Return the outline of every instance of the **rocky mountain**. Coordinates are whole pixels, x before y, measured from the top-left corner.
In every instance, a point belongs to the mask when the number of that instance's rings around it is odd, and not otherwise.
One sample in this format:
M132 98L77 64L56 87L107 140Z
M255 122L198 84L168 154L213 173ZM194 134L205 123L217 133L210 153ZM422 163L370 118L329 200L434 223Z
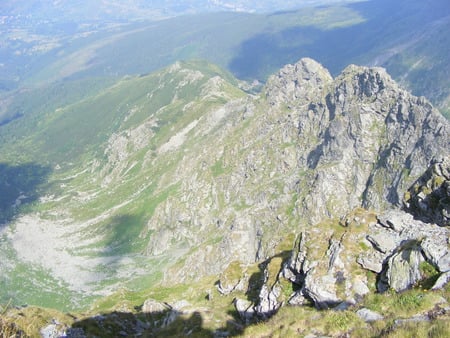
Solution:
M244 322L273 315L285 304L312 304L318 309L355 306L374 289L403 291L425 279L420 267L428 263L438 274L443 286L448 270L448 168L450 124L424 97L415 97L399 86L383 69L351 65L335 78L318 62L306 57L271 76L261 92L214 66L203 62L177 63L154 74L126 78L105 90L41 115L30 115L40 128L33 129L17 120L3 126L3 145L0 154L12 164L1 172L9 177L19 171L27 190L11 190L13 195L2 203L3 226L0 271L4 299L63 309L85 308L95 300L92 310L97 310L128 289L143 297L164 299L164 288L185 285L195 300L208 290L207 299L212 299L215 280L220 293L234 297L233 306ZM157 313L159 322L169 327L190 304L165 305L151 300L133 305L146 313ZM37 177L24 165L31 162L45 176ZM154 329L153 324L133 326L134 333ZM134 311L129 301L117 305L120 312ZM118 317L92 317L96 325ZM400 210L400 206L414 214L416 218ZM34 285L44 285L37 292Z
M324 219L338 217L357 207L377 210L401 204L403 193L426 168L433 157L445 154L449 144L448 122L440 116L424 98L415 98L397 86L383 69L350 66L334 80L322 66L310 59L303 59L294 65L289 65L270 78L262 94L247 103L231 113L226 125L214 132L214 140L212 144L202 146L202 151L192 156L186 154L176 170L179 187L176 196L171 196L157 207L147 226L148 230L157 235L151 238L146 252L151 255L174 249L178 243L188 243L190 248L207 245L203 240L214 234L220 234L215 245L208 245L208 251L198 250L187 258L186 269L177 269L177 279L184 280L195 266L195 275L220 272L226 264L236 259L248 264L270 256L287 231L315 225ZM197 133L202 131L200 122L196 127ZM172 271L166 277L173 278Z

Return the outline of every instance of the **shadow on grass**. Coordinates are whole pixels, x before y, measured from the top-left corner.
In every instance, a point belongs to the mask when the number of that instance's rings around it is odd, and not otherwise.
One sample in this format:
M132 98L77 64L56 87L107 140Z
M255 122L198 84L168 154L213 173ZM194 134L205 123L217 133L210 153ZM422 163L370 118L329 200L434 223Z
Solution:
M37 200L42 193L44 184L46 183L48 177L51 172L51 168L40 164L30 163L21 164L16 166L4 163L0 163L0 227L11 221L17 214L21 208Z
M247 327L269 319L276 311L253 316L248 318L235 309L227 311L230 318L218 328L214 329L209 328L210 325L205 325L205 321L211 322L215 318L211 318L213 311L206 309L200 311L180 311L165 303L154 301L153 304L155 311L144 311L145 305L135 307L135 311L122 312L116 311L101 314L75 322L69 330L67 336L71 337L70 332L74 332L73 338L77 333L89 337L132 337L136 336L143 337L231 337L242 335ZM249 285L246 292L247 300L256 306L260 301L259 296L263 287L267 282L268 274L278 274L281 268L290 257L291 251L285 251L270 258L259 264L258 269L249 279ZM205 298L210 299L209 293Z
M168 310L147 313L141 312L134 313L120 312L114 312L102 314L75 322L67 332L68 337L79 335L90 337L133 337L137 336L142 337L230 337L242 333L240 325L227 324L227 327L216 330L212 330L204 327L204 320L201 313L197 311L189 313L183 313L173 309L166 309Z

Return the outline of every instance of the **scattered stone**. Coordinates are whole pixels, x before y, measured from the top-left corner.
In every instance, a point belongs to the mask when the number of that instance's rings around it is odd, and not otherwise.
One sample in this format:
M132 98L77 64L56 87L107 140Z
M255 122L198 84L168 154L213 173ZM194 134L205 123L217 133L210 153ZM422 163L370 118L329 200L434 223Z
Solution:
M66 331L66 335L61 337L72 338L87 338L87 336L82 328L68 328Z
M361 265L364 269L372 271L376 273L380 273L382 271L383 267L383 263L385 259L385 255L383 254L379 251L372 251L370 252L365 252L360 254L357 259L357 263Z
M383 320L384 318L382 315L376 312L366 308L359 309L356 313L360 318L366 322L372 322L380 320Z
M44 338L58 338L64 335L65 331L65 326L61 324L56 321L54 321L54 323L48 325L40 330L41 337Z
M145 313L162 313L167 311L171 311L172 307L166 303L164 303L151 299L147 299L144 303L142 307L142 312Z
M375 248L376 249L382 253L387 254L391 253L398 246L398 242L396 234L391 234L390 232L386 232L382 231L384 232L378 232L374 234L370 234L367 236L367 240L373 244Z
M343 311L347 310L351 307L355 305L355 302L353 301L344 301L342 302L333 308L334 311Z
M416 322L428 322L430 321L430 317L426 314L419 314L412 317L404 319L396 319L394 322L394 327L405 323Z

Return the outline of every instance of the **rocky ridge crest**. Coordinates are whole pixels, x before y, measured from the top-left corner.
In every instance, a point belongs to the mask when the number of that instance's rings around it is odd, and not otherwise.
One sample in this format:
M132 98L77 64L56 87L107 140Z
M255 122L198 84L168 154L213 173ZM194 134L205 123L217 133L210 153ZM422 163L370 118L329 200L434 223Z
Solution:
M294 65L286 66L269 79L261 95L251 96L237 104L227 106L227 120L219 123L206 138L198 152L186 153L178 168L176 181L181 183L176 196L170 196L155 209L155 213L148 223L148 229L153 235L147 250L149 256L183 247L192 248L183 267L169 270L166 275L167 280L184 281L204 275L220 273L231 261L237 260L247 265L272 256L286 232L307 230L326 219L337 218L359 207L378 210L401 205L403 193L425 170L431 161L448 153L450 125L426 99L413 96L398 86L383 69L349 66L335 79L318 63L310 59L303 59Z

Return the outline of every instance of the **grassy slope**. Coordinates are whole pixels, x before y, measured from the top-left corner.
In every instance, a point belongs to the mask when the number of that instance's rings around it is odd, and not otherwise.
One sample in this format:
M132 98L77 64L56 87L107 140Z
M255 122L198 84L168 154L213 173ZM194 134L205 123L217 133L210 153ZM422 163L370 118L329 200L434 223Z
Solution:
M13 185L18 189L6 200L2 199L1 210L5 220L12 221L24 214L31 214L48 223L48 232L54 221L66 222L67 241L76 233L80 243L70 250L76 256L84 256L88 259L99 257L116 260L114 255L122 255L133 261L126 270L148 265L152 266L129 281L133 289L152 284L161 277L161 269L171 263L164 256L151 259L140 255L147 243L150 233L142 234L148 220L159 203L177 192L180 183L164 179L176 177L174 171L184 148L194 146L197 141L189 140L179 150L162 153L156 159L156 152L176 134L186 128L189 124L229 99L244 96L232 76L213 65L203 62L180 63L150 75L125 78L105 90L96 90L79 102L68 104L63 97L60 101L49 104L43 99L39 110L30 112L25 119L16 120L0 127L4 139L0 155L6 163L1 167L2 191L18 180L21 185ZM90 298L83 300L83 295L70 292L65 286L54 279L50 271L32 269L25 263L19 266L13 249L5 242L1 255L8 258L0 267L9 271L2 285L2 299L10 297L22 303L37 304L64 309L89 303ZM98 273L106 274L107 278L97 286L99 290L117 282L124 281L113 269L120 269L122 258L108 266L97 266ZM36 293L26 286L46 279L51 287L48 293ZM222 82L217 92L209 87L211 78L221 78ZM19 209L9 208L23 193L27 195ZM112 134L129 142L123 147L110 138ZM209 98L201 96L201 92L210 93ZM124 156L118 164L115 156ZM150 123L146 128L140 128L144 123ZM96 242L88 242L93 235Z
M298 11L276 13L270 15L235 13L214 13L181 17L150 23L141 23L111 31L99 32L88 37L74 39L55 50L34 59L33 63L24 68L25 73L21 75L21 85L33 86L51 81L64 79L65 84L77 79L96 78L116 78L129 74L145 74L170 64L178 60L205 59L231 71L237 78L262 80L285 64L292 63L305 56L315 58L336 75L349 63L384 65L396 79L401 81L417 95L424 95L439 105L440 109L448 110L448 77L443 70L448 69L447 33L450 28L448 24L449 6L445 0L435 0L432 4L419 1L395 1L382 0L328 7L304 8ZM2 121L18 114L13 104L9 109L1 108ZM48 89L44 88L43 96L48 95ZM7 96L3 107L8 106ZM76 92L72 102L78 98ZM97 86L103 82L98 80Z
M52 103L38 92L31 102L26 96L22 103L16 100L18 107L22 104L27 115L34 118L20 119L1 127L3 140L0 155L3 161L18 167L31 163L45 167L53 172L44 175L31 190L48 193L61 193L60 183L68 183L70 188L86 191L99 188L98 183L88 179L89 175L83 174L70 180L65 179L69 173L78 173L90 163L94 155L103 155L104 145L112 132L118 133L126 129L137 125L153 114L157 114L158 108L169 105L169 110L159 112L158 118L160 122L157 133L149 147L157 148L169 139L174 130L180 130L204 112L221 101L209 102L199 110L191 111L191 115L185 116L181 114L182 101L190 102L199 92L181 92L181 102L172 100L173 86L155 94L152 104L147 104L143 98L158 85L165 72L154 75L124 79L118 84L102 91L102 83L92 82L92 91L86 90L89 86L78 87L78 95L86 98L75 102L70 93L66 96L55 95L65 99ZM130 240L140 233L146 219L158 203L170 194L176 193L176 185L166 189L150 184L148 189L143 192L125 208L118 210L107 220L98 224L98 228L112 236L99 243L104 247L112 247L115 253L134 253L142 249L139 242L130 245ZM175 156L166 158L153 168L135 168L133 173L138 173L134 178L130 175L117 187L112 195L100 190L98 197L88 204L73 202L69 196L61 202L54 202L44 205L26 205L27 210L45 212L60 204L72 211L77 218L85 220L94 217L98 212L118 205L124 196L131 196L139 187L143 178L149 175L162 176L173 168L169 162L178 160ZM281 38L277 40L277 35L264 35L263 41L276 41L275 47L297 39L299 32L286 30L283 25L290 25L298 18L295 13L288 13L287 16L272 16L269 23L279 21L279 31ZM197 63L194 68L206 73L210 76L217 74L228 77L213 66ZM182 51L187 57L196 56L201 46L186 45L187 50ZM123 122L132 107L138 107L138 111L128 123ZM51 294L45 296L46 305L62 307L57 298L52 304ZM236 88L230 85L229 92L237 97L241 94ZM11 285L25 279L30 275L19 276L19 266L16 279ZM135 160L142 160L144 153L138 152L133 155ZM151 53L142 53L142 60L148 60ZM230 26L240 27L235 21L227 21ZM317 33L323 32L331 32L323 28L313 30ZM147 281L143 280L135 284L140 288ZM57 164L63 166L58 172L53 170ZM143 295L135 301L137 305L144 299ZM289 49L278 48L279 55ZM211 48L219 54L223 56L219 49ZM211 43L212 36L204 40ZM32 101L40 108L35 110ZM268 72L258 67L256 71ZM105 54L112 52L105 47ZM215 170L220 174L220 165ZM41 298L32 302L42 302ZM91 93L85 97L85 91ZM361 19L356 15L355 20ZM332 35L324 35L328 38ZM276 37L267 40L271 36Z

